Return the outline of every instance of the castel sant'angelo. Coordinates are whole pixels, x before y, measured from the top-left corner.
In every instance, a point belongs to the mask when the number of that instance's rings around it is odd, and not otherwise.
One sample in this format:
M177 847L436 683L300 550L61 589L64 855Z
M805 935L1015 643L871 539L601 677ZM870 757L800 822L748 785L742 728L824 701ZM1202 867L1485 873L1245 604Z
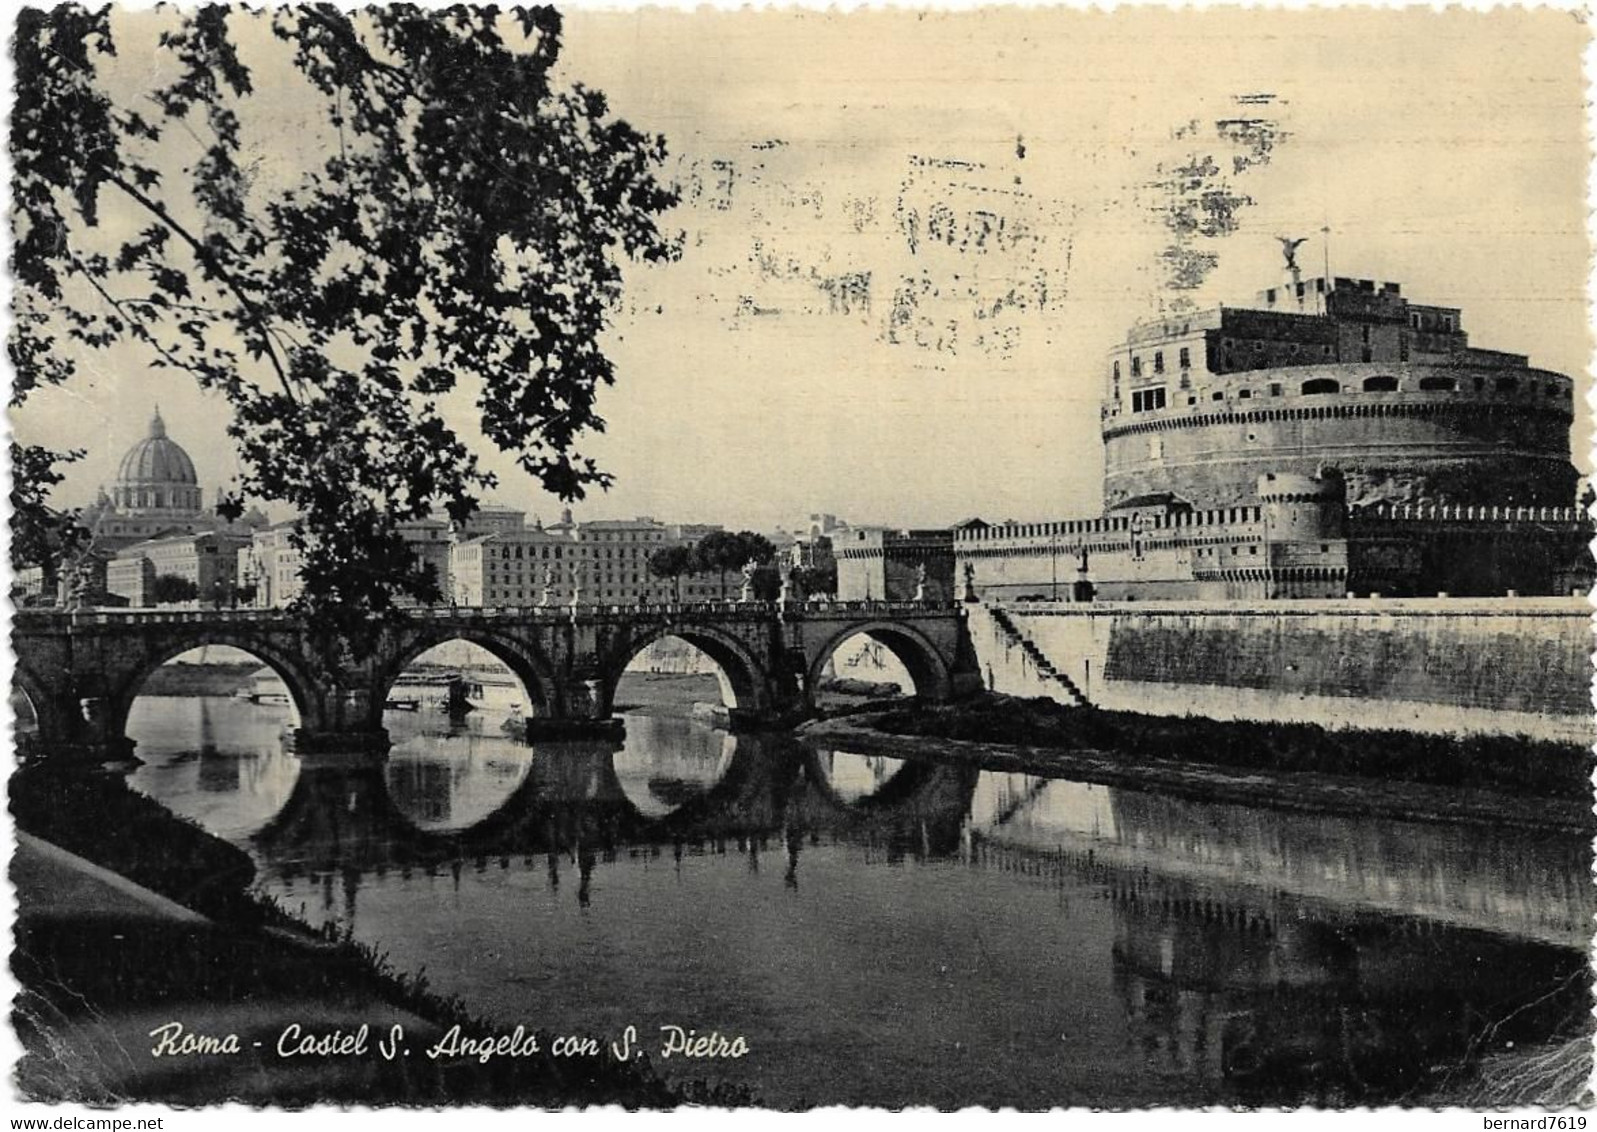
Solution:
M1067 600L1252 599L1360 596L1547 595L1584 591L1591 585L1590 524L1576 507L1577 473L1569 458L1575 387L1568 376L1531 367L1526 356L1471 347L1458 309L1410 302L1395 283L1338 277L1304 279L1289 258L1287 279L1248 307L1220 307L1135 324L1103 366L1104 513L1098 518L990 525L975 520L955 530L954 553L981 596Z

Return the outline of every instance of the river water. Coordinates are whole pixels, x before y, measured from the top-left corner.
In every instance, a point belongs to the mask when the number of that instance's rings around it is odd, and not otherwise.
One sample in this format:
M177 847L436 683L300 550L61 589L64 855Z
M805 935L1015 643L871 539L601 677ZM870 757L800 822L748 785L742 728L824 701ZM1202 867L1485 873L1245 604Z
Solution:
M434 713L389 713L394 751L381 767L324 766L283 752L285 710L222 697L140 698L128 726L143 760L130 783L255 856L261 889L312 923L336 922L486 1019L617 1040L629 1024L650 1044L665 1025L744 1038L750 1053L737 1061L655 1061L666 1073L743 1083L765 1104L1091 1105L1426 1102L1459 1085L1479 1057L1522 1056L1566 1041L1585 1025L1590 854L1582 838L1274 811L956 764L811 750L786 737L735 737L691 719L631 713L625 741L517 744L488 717L455 726Z

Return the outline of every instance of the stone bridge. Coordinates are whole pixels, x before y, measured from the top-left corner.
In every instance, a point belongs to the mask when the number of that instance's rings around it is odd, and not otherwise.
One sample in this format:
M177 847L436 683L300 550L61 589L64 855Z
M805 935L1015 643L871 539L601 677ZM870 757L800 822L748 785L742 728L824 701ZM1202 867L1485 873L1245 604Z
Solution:
M750 603L508 610L459 608L421 611L376 633L374 645L362 659L327 656L325 640L294 614L278 610L119 610L19 611L13 620L14 682L35 710L40 750L50 756L99 760L127 758L133 750L124 728L133 702L151 671L180 654L204 646L226 646L249 652L281 677L299 715L296 746L300 752L346 753L386 751L389 741L381 719L389 688L409 665L433 647L456 640L479 645L509 667L524 685L533 708L529 734L565 734L602 729L610 721L616 686L627 665L643 648L667 636L686 640L716 662L733 730L787 726L808 714L823 668L838 645L861 633L885 646L911 674L917 697L939 702L980 688L981 680L961 605L939 602L844 602L799 604Z

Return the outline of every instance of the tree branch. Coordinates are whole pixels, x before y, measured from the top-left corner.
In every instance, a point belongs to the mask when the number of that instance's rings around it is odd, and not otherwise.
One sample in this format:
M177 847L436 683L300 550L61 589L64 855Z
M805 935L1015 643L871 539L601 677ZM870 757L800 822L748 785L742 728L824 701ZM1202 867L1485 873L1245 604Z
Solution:
M142 206L188 244L205 267L232 292L244 309L249 322L253 324L263 351L270 362L290 403L299 402L271 340L271 328L265 316L218 261L209 248L168 212L165 207L128 181L118 170L102 166L109 181Z
M131 315L124 309L125 303L109 293L96 277L76 256L69 253L69 259L78 272L114 311L121 315L135 336L148 343L169 363L175 367L193 373L197 372L194 367L171 354L157 339L153 333L138 318ZM131 300L125 305L154 305L138 300Z

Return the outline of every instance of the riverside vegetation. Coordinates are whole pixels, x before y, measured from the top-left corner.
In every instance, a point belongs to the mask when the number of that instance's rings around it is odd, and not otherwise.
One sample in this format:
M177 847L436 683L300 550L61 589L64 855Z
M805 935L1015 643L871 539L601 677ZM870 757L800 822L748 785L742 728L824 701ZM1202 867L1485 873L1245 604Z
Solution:
M10 965L21 989L13 1005L13 1021L24 1048L15 1079L33 1099L108 1104L189 1097L184 1103L213 1103L230 1098L297 1108L319 1103L532 1105L548 1107L595 1104L666 1108L687 1104L746 1105L755 1102L745 1089L696 1081L664 1081L645 1058L623 1064L607 1057L565 1059L549 1056L552 1034L536 1032L543 1054L513 1062L458 1058L422 1062L389 1072L368 1061L336 1075L274 1074L262 1096L225 1097L208 1094L207 1067L192 1062L179 1082L168 1075L86 1071L93 1059L73 1049L72 1032L124 1014L190 1003L192 1009L269 1008L276 1002L306 1001L379 1004L412 1014L441 1032L457 1024L464 1032L496 1033L494 1024L472 1015L459 1000L432 992L423 973L395 971L385 955L337 930L316 931L251 890L256 869L248 855L106 774L61 772L34 764L12 776L9 806L19 829L63 848L209 918L210 924L189 924L115 915L31 917L23 908Z
M1593 758L1590 751L1577 745L1519 737L1430 735L1391 730L1330 730L1314 724L1212 720L1196 717L1165 717L1063 705L1045 698L1028 699L988 694L949 705L900 705L871 716L866 725L885 734L964 740L995 744L1121 753L1129 760L1169 760L1238 770L1342 775L1425 785L1497 791L1528 797L1577 800L1589 798Z

